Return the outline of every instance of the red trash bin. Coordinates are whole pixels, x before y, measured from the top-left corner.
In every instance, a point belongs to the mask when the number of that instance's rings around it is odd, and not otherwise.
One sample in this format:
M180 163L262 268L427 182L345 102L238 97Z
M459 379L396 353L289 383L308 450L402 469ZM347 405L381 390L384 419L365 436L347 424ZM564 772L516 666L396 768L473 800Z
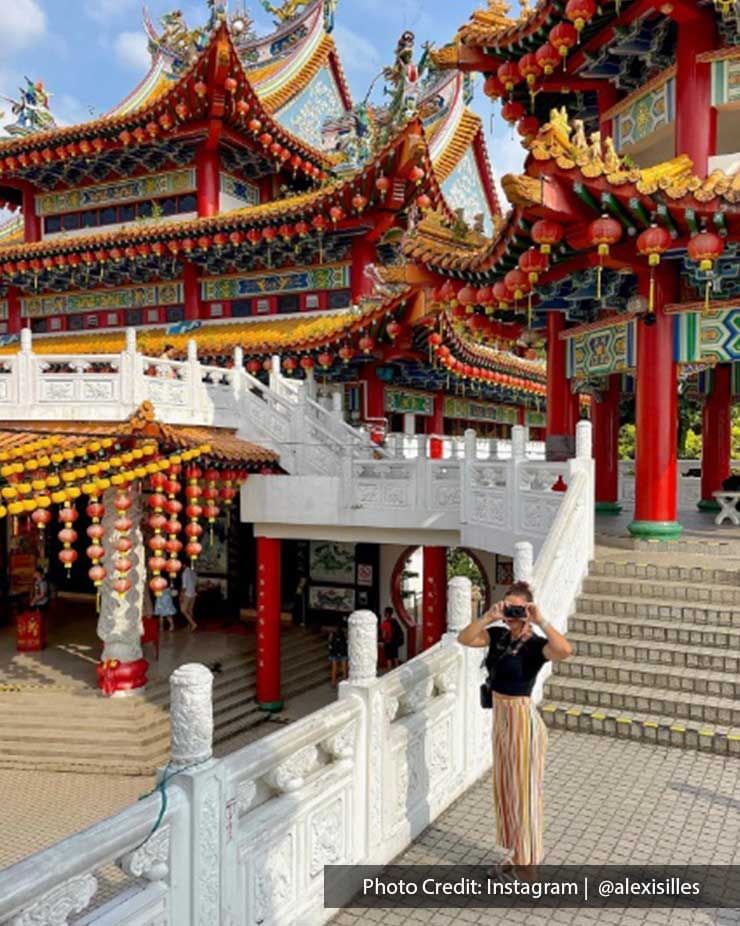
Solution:
M19 614L16 619L17 652L41 651L46 647L46 624L44 615L38 610L29 610Z

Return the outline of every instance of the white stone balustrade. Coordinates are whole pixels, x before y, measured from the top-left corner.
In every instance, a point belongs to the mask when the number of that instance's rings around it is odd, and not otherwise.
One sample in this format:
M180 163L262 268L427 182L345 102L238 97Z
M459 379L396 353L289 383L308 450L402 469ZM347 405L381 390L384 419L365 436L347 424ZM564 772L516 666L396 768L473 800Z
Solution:
M701 498L701 459L678 459L677 464L677 499L678 511L694 511ZM635 462L631 460L619 461L619 485L618 500L625 510L629 510L634 506L635 496ZM733 460L730 467L736 471L740 471L740 460ZM687 475L694 471L697 475Z

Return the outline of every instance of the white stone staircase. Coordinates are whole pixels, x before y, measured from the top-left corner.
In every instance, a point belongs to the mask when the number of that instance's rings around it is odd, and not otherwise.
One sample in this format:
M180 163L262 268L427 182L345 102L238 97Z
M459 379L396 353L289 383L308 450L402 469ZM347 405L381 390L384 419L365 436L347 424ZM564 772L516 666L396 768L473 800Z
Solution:
M543 714L549 726L739 756L740 752L740 558L701 555L699 546L686 541L677 547L628 550L600 546L568 624L569 636L577 651L571 660L556 665L544 691Z

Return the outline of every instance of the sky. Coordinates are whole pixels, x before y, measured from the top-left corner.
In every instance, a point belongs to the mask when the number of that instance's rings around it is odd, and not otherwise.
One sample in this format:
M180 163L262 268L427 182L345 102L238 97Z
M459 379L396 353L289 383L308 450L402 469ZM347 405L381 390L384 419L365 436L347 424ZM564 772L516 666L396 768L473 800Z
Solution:
M142 21L141 0L0 0L0 35L3 39L3 55L0 61L0 93L14 99L24 76L43 81L51 96L51 108L59 124L81 123L104 113L125 98L147 71L149 61ZM485 5L481 0L339 0L334 37L355 99L361 99L383 66L391 63L397 39L406 28L416 33L418 47L427 39L439 46L447 42L476 6ZM492 121L492 105L483 94L478 80L473 107L483 119L489 138L489 152L497 180L506 173L520 171L525 150L497 112ZM179 6L191 28L202 25L208 18L207 0L180 0ZM273 30L271 18L257 0L244 0L259 35ZM178 6L178 0L149 0L147 5L154 21ZM241 7L241 0L231 0L230 9ZM9 104L0 106L9 117ZM0 126L12 120L0 118Z

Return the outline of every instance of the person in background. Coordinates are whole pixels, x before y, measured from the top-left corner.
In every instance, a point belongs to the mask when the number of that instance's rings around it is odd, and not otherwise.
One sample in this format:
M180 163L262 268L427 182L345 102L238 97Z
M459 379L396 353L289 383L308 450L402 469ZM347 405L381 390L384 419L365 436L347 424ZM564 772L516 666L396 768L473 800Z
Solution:
M187 621L189 630L194 631L198 628L194 618L194 611L197 595L197 573L189 563L183 571L182 576L180 611Z
M328 641L328 651L331 668L331 684L334 689L338 684L338 676L340 669L342 674L342 679L348 678L348 644L344 620L331 631Z
M34 571L34 580L29 600L29 607L44 613L48 608L50 597L49 583L42 569L38 566Z
M400 665L399 650L404 641L404 634L403 629L394 613L393 608L389 606L384 609L384 617L380 627L381 639L383 643L386 661L389 668L394 668Z
M167 629L174 632L174 617L177 612L174 602L171 588L168 585L156 599L154 609L155 616L159 617L160 621L167 620Z

